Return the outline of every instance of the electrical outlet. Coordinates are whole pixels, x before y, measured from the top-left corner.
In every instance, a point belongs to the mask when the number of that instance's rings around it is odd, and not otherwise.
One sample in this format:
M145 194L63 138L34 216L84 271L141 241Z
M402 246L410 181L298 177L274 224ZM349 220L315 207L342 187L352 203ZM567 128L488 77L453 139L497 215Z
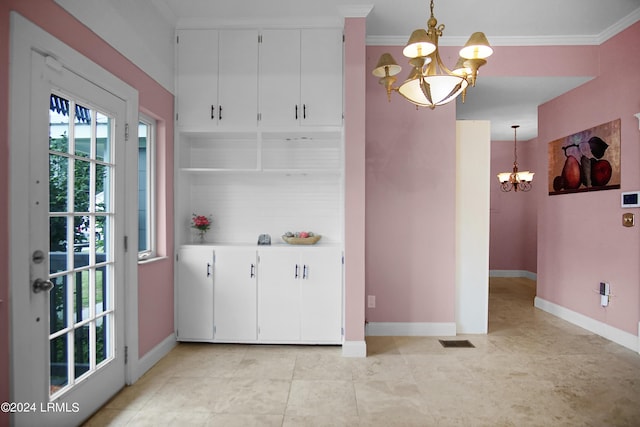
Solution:
M367 300L368 302L368 308L375 308L376 306L376 297L373 295L369 295Z

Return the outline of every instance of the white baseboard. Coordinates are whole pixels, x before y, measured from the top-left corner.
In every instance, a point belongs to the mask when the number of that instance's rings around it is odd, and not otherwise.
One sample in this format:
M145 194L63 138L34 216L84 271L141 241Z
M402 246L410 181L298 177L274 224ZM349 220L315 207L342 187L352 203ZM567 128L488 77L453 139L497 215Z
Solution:
M522 277L527 278L531 280L537 280L537 273L535 273L523 270L489 270L489 277Z
M150 369L173 349L177 343L175 334L171 334L142 357L138 361L136 368L136 375L133 381L134 382Z
M400 322L370 322L366 325L365 332L366 336L456 336L456 322L436 323Z
M365 341L345 341L342 345L342 357L367 357L366 343Z
M534 303L535 307L547 312L598 335L634 351L640 351L639 344L639 337L606 324L556 304L550 302L535 296Z

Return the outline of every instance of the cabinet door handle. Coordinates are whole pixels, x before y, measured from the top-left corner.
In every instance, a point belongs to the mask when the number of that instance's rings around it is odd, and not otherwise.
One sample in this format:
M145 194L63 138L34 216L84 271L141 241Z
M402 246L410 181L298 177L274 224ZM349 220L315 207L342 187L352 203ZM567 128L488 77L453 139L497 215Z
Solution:
M298 279L299 275L299 266L297 263L295 266L295 271L294 278L297 279Z
M210 277L211 275L211 264L209 263L207 263L207 277Z
M308 277L308 266L305 264L303 267L303 279L307 279Z
M215 106L213 105L211 105L211 118L212 120L215 119Z
M295 120L298 120L298 106L296 103L295 108Z
M303 104L303 119L306 119L306 104Z
M219 120L222 120L222 106L219 106L218 108L218 112Z
M255 276L255 265L252 263L251 262L250 269L250 278L254 278Z

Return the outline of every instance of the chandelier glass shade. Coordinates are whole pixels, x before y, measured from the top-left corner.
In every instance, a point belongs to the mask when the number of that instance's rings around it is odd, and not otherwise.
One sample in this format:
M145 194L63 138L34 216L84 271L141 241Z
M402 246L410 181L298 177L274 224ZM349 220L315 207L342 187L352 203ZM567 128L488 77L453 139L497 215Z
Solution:
M519 125L513 125L514 133L514 160L512 172L504 172L497 174L498 179L500 183L502 191L507 192L512 190L517 191L530 191L532 187L531 181L533 180L534 172L526 171L519 171L517 162L516 133Z
M385 87L390 102L393 90L399 93L406 99L417 106L425 106L431 108L451 102L461 94L464 103L467 86L475 86L478 69L486 63L486 58L494 52L483 32L474 32L459 53L460 57L452 71L443 64L439 54L438 42L445 28L444 24L438 24L434 14L434 0L430 1L431 16L427 22L427 29L420 29L414 30L403 50L403 55L409 58L410 70L408 77L398 88L394 86L401 69L391 54L387 53L382 54L372 74L380 79L379 83Z

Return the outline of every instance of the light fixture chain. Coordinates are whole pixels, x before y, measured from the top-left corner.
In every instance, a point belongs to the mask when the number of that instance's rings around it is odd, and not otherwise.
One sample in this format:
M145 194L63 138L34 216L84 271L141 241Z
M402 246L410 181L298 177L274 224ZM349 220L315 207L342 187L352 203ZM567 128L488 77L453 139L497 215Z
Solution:
M517 160L517 148L516 144L517 142L517 138L516 134L517 132L517 128L515 125L514 128L514 166L518 167L516 166L518 165Z

